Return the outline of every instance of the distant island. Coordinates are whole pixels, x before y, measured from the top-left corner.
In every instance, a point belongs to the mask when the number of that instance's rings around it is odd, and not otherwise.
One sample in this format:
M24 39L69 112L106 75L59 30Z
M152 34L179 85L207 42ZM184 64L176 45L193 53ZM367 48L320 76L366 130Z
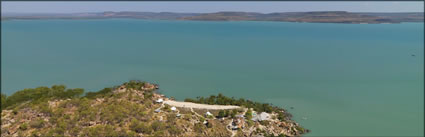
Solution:
M221 95L206 97L200 97L193 99L188 98L184 101L177 101L156 92L158 85L140 81L130 81L121 85L110 88L106 88L97 92L90 92L84 93L84 89L67 89L62 85L55 85L51 87L40 87L33 89L26 89L15 92L12 96L1 95L1 137L16 136L127 136L131 137L140 136L260 136L298 136L310 132L291 119L291 115L284 109L265 103L261 103L243 99L237 99Z
M390 13L381 13L359 12L333 11L300 12L263 13L249 12L232 12L200 13L191 13L155 12L130 12L132 11L115 12L107 11L109 12L89 13L81 13L59 14L3 14L1 20L3 21L7 20L24 19L100 19L119 18L142 19L165 20L185 20L208 21L266 21L289 22L300 22L323 23L342 23L357 24L368 23L372 24L387 23L416 22L424 22L424 12Z

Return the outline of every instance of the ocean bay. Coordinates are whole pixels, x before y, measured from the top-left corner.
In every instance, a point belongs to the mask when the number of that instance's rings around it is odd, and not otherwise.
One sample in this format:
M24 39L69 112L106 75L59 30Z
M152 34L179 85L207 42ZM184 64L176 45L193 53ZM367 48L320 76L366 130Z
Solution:
M366 135L423 135L423 121L423 23L381 24L348 24L314 23L260 22L250 21L228 22L186 21L163 21L124 19L107 19L103 20L15 20L2 22L2 92L9 95L18 90L56 84L64 84L71 88L84 88L92 92L133 79L147 80L161 85L161 92L178 99L222 93L228 96L242 97L258 101L267 102L286 108L293 114L296 121L313 131L306 136L343 135L349 136Z

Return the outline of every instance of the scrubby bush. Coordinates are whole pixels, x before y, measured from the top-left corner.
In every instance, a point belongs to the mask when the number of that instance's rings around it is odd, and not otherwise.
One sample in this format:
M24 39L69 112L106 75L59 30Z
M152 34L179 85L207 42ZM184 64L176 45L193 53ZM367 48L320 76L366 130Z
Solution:
M232 117L230 118L235 118L237 113L238 113L236 109L233 109L230 115Z
M279 112L277 117L280 121L284 121L285 120L285 116L283 112Z
M273 112L277 112L283 109L271 105L271 104L255 102L249 100L241 99L243 98L237 99L224 96L221 93L217 95L219 96L211 95L211 96L206 98L202 97L198 97L195 99L187 98L183 101L187 102L191 102L205 104L209 104L226 105L230 105L243 106L249 108L253 108L255 111L260 112L265 112L269 113Z
M165 129L165 124L163 122L155 121L151 124L152 129L155 131L161 131Z
M23 130L27 130L28 128L28 124L26 123L24 123L20 125L19 129Z
M141 81L137 80L132 80L123 84L127 89L131 89L140 90L142 86L143 87L144 87L146 83L146 82Z
M203 133L204 129L204 126L200 123L196 123L194 126L194 131L198 133Z
M252 120L252 110L250 109L248 109L244 116L245 116L245 118L250 120L251 118Z
M113 127L115 126L107 125L96 125L96 126L88 128L85 128L82 132L82 136L97 136L101 137L110 136L116 137L117 136L128 136L125 134L127 133L122 131L118 131Z
M225 112L222 110L220 110L218 114L218 118L222 118L225 117Z
M87 92L85 96L87 98L92 99L102 97L104 97L112 92L112 88L105 88L101 90L96 92Z
M39 119L32 121L29 123L30 127L35 128L42 128L44 126L45 122L44 120L40 118L41 119Z
M250 127L254 125L254 122L250 119L246 121L248 125L248 127Z
M230 116L230 111L229 110L225 110L224 117L226 117Z
M66 91L66 87L63 85L55 85L50 88L46 87L40 87L33 89L26 89L19 91L16 92L12 95L6 98L4 105L2 103L2 107L6 108L7 107L22 103L28 101L33 104L37 104L43 102L44 102L49 99L63 99L79 97L84 93L84 90L79 88L73 89L67 89Z
M6 102L5 104L7 96L5 94L1 93L1 106L0 110L4 110L2 109L5 108Z
M175 126L174 125L170 125L167 129L167 130L172 136L176 136L181 134L183 132Z
M296 130L302 133L304 132L304 128L303 128L300 126L296 126L296 128L295 126Z
M174 122L176 119L176 114L171 113L173 114L168 114L167 117L167 121L170 122Z
M152 132L152 128L146 125L144 125L146 124L135 119L132 119L132 120L129 127L130 127L131 130L137 132L135 133L139 133L150 134Z

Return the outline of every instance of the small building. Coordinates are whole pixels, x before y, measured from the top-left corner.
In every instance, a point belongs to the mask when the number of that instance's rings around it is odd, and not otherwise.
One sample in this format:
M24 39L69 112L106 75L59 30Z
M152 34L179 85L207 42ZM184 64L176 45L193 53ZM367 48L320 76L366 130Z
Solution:
M176 111L177 110L176 107L172 106L174 107L171 107L172 112L173 111Z
M213 116L213 114L208 111L205 113L205 116Z
M158 98L160 99L156 100L156 103L162 103L164 100L162 98Z
M270 118L270 114L266 113L267 112L263 112L258 115L254 116L251 120L256 121L260 121L269 120Z
M181 117L181 114L177 114L176 117Z
M156 109L153 111L157 113L161 112L160 108Z
M244 115L243 114L239 114L239 115L234 116L237 118L244 118Z

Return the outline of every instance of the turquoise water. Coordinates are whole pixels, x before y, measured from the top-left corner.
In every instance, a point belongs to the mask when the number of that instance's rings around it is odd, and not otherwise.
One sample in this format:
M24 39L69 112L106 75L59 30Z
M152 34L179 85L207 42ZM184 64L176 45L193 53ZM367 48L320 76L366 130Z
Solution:
M424 60L423 23L381 24L340 24L261 22L219 22L185 21L154 21L122 19L109 20L52 20L2 21L2 55L1 91L9 95L18 90L40 86L50 86L54 84L65 84L71 88L84 88L92 92L133 79L144 80L160 84L160 92L181 100L187 97L205 96L218 93L270 103L286 108L293 114L296 121L312 131L308 136L372 136L405 135L416 136L423 135L424 95Z

